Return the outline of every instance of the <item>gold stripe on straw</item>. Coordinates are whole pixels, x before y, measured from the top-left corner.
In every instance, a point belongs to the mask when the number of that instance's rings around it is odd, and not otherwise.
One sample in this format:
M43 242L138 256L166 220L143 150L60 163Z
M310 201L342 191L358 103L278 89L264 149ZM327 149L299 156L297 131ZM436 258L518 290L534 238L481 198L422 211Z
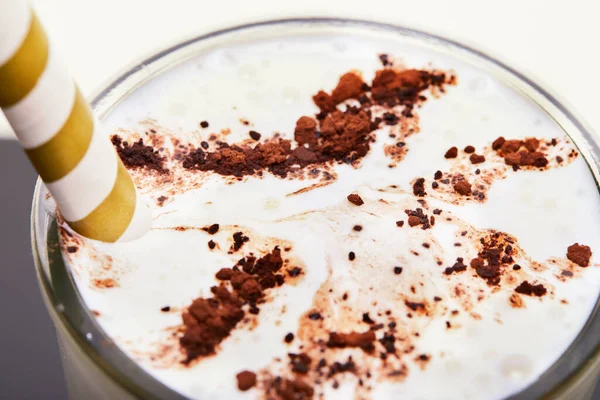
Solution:
M61 129L48 141L42 145L35 148L25 150L31 161L42 178L43 181L48 183L53 182L65 176L74 169L87 152L91 141L94 129L93 117L88 105L79 90L77 89L73 106L70 115Z
M48 58L48 40L36 16L32 15L29 31L20 48L6 63L0 66L0 81L3 85L0 89L0 108L8 107L17 103L25 97L35 86L46 66Z
M118 165L117 175L114 187L109 194L100 205L84 218L78 221L67 221L74 230L84 236L92 238L102 238L101 240L108 242L114 242L122 235L130 223L134 213L136 202L136 190L128 173L120 159L117 159Z

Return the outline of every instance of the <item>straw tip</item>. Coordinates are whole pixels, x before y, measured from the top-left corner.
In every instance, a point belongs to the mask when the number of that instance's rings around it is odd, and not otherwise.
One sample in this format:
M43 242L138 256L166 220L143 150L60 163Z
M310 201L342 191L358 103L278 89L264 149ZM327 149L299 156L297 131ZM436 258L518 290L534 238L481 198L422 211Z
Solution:
M138 196L133 216L129 225L123 234L119 238L116 242L126 242L138 239L145 235L145 234L151 230L152 222L152 216L149 208L142 199Z

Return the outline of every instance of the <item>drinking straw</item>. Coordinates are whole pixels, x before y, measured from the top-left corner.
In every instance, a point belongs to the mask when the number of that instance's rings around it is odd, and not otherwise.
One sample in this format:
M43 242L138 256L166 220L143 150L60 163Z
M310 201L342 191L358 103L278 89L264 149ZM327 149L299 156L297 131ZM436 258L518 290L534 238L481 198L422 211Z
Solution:
M0 106L31 162L39 174L54 199L63 218L74 231L88 238L108 242L132 240L143 235L150 229L151 221L150 211L141 199L129 174L118 156L107 135L100 131L90 107L58 58L35 14L25 0L1 0L0 5Z

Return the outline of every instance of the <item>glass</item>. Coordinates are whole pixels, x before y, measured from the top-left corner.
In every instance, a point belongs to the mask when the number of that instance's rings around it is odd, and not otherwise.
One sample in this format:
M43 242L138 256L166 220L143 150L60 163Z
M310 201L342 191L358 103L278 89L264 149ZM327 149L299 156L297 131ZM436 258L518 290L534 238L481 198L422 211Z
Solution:
M573 141L586 161L597 183L600 177L600 144L586 125L545 89L505 64L479 51L449 40L402 27L365 21L322 18L294 19L263 22L222 30L188 40L160 52L133 66L104 86L91 100L98 119L104 119L118 103L146 82L163 71L203 52L222 45L289 35L304 35L329 33L338 34L350 33L396 40L427 47L460 59L485 71L501 82L517 91L544 110ZM45 208L46 190L39 179L34 194L31 224L33 253L41 290L50 314L56 326L70 398L106 398L183 399L184 397L153 378L125 355L101 329L79 295L70 272L63 262L58 241L57 221ZM560 398L569 399L582 399L591 398L600 370L600 320L597 303L586 325L564 354L538 380L510 399Z

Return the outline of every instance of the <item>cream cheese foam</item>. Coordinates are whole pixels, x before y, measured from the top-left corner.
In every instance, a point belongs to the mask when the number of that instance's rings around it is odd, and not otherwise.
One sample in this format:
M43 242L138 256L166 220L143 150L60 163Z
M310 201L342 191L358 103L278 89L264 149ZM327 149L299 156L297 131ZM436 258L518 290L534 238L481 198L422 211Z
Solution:
M131 170L138 187L153 208L153 231L133 243L101 244L63 233L63 251L80 293L102 329L133 359L152 376L190 398L232 399L283 397L282 380L301 380L327 399L365 398L382 399L401 397L410 399L505 398L532 383L559 358L583 327L598 299L600 272L594 263L585 269L566 259L567 248L576 242L595 248L600 241L600 213L597 187L587 166L557 124L533 103L486 73L454 57L408 43L348 34L341 36L297 36L252 41L208 50L166 71L131 93L103 121L109 132L131 142L140 138L165 158L166 176L143 167ZM439 93L428 91L410 126L380 124L368 153L357 164L335 163L317 173L280 177L267 172L238 179L211 172L185 169L176 155L181 146L202 147L201 142L253 143L248 130L260 132L262 143L275 136L291 139L298 117L319 113L311 97L320 90L330 91L346 71L358 71L368 83L382 67L379 53L394 55L396 68L424 68L453 72L458 82ZM277 247L283 251L283 272L298 267L302 273L279 286L267 290L258 314L248 312L211 355L184 364L180 343L182 316L195 298L211 296L210 288L221 283L214 275L251 254L260 258ZM511 169L491 146L500 135L510 139L539 138L549 161L547 169ZM510 259L496 283L476 272L470 261L499 245ZM332 345L332 333L374 332L374 348ZM458 173L467 178L484 197L463 198L451 189ZM244 370L256 372L258 383L248 391L239 391L235 375ZM309 372L291 371L289 353L309 356ZM524 281L545 287L542 297L514 291ZM472 165L463 149L471 144L486 162ZM242 232L249 240L234 252L232 234ZM423 176L426 196L415 195L415 180ZM348 194L358 194L365 204L358 206L347 200ZM424 216L417 226L408 224L419 208ZM443 158L453 145L459 149L457 158ZM217 222L220 228L214 235L202 229ZM351 99L337 108L359 104ZM406 148L393 155L385 149Z

